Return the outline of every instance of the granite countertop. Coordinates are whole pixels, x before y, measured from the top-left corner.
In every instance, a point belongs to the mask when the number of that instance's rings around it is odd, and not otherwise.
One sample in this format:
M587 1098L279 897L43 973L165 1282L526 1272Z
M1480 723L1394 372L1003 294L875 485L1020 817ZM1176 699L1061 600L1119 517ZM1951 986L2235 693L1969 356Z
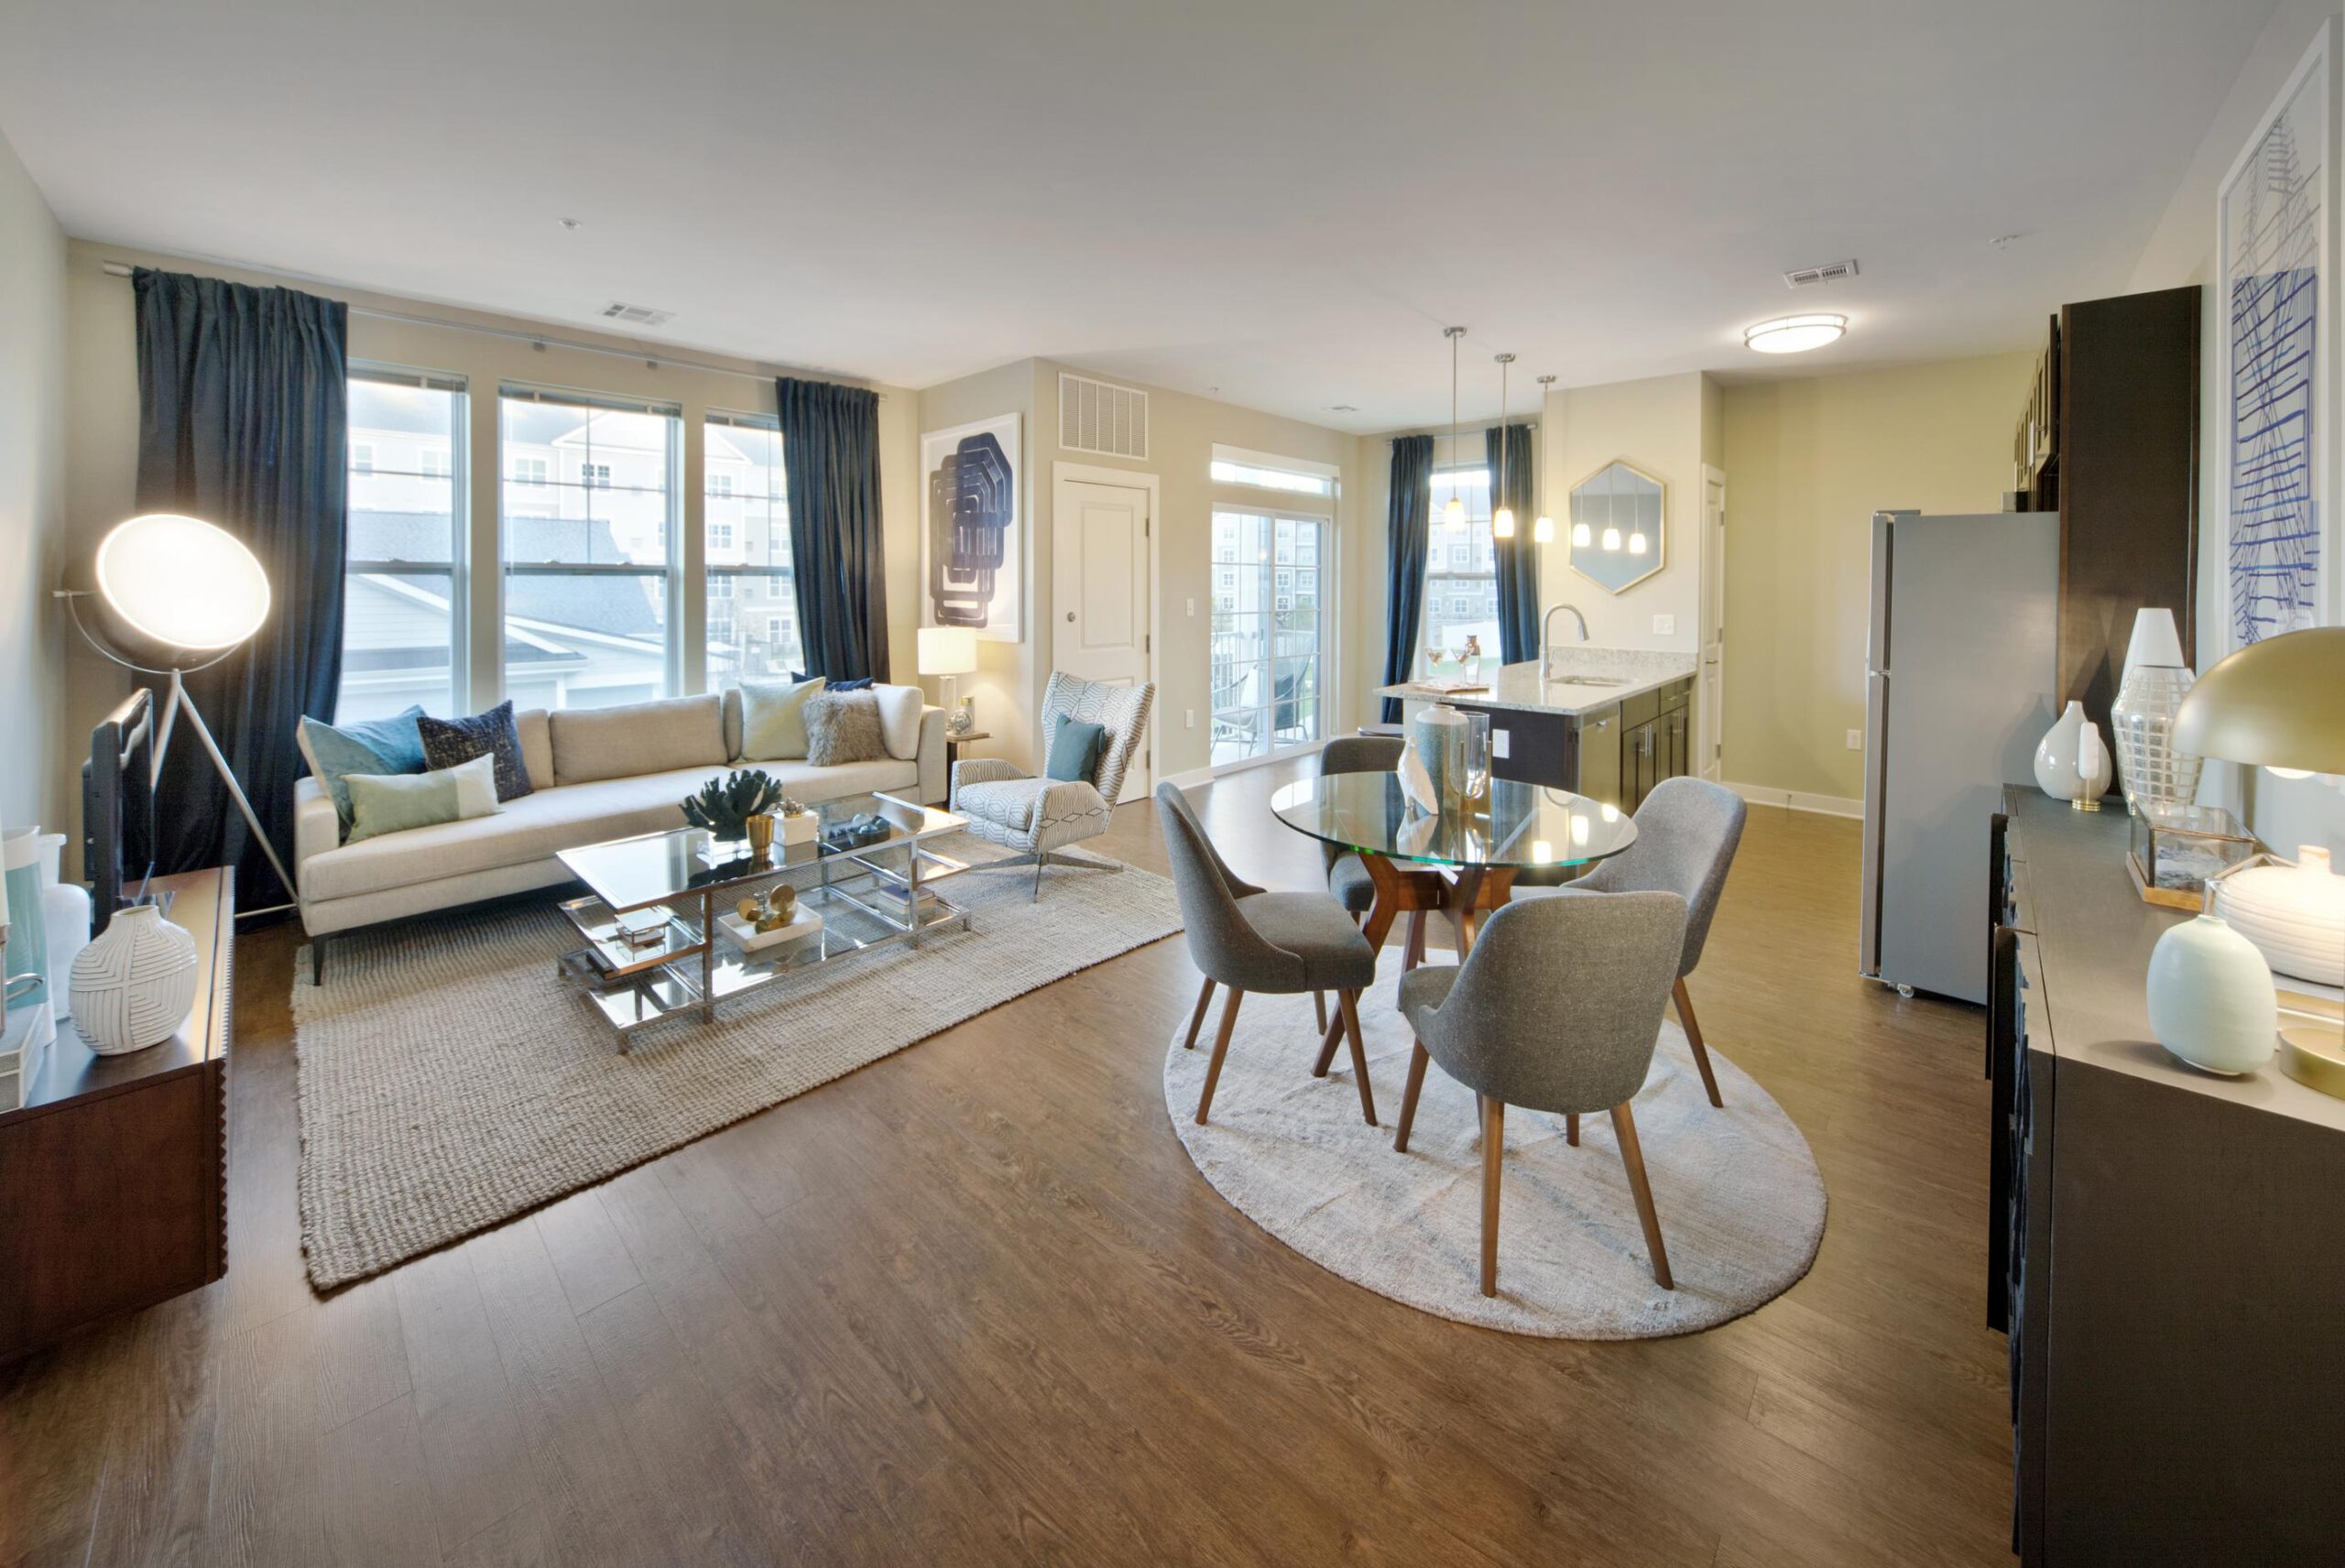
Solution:
M1439 701L1569 716L1601 709L1695 674L1697 661L1693 654L1572 645L1552 649L1553 666L1557 676L1578 674L1620 681L1620 684L1587 685L1543 678L1536 660L1502 666L1489 679L1489 690L1446 696L1410 682L1377 688L1376 696L1417 701Z

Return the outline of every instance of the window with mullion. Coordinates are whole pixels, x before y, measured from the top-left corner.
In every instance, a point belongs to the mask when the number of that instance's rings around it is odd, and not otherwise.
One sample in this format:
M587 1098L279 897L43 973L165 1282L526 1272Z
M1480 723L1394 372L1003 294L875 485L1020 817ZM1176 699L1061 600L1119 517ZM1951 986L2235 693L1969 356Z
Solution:
M717 691L746 681L782 681L805 666L792 572L786 475L778 421L769 416L711 412L704 426L704 522L708 687Z
M1469 636L1476 637L1486 657L1496 659L1499 648L1494 542L1491 533L1491 495L1489 470L1482 464L1460 464L1436 469L1433 475L1426 583L1419 642L1422 649L1457 652ZM1453 495L1462 502L1464 526L1453 528L1445 522L1446 506Z
M1209 757L1216 766L1243 761L1322 739L1321 674L1324 663L1324 623L1320 614L1320 563L1326 524L1321 519L1216 508L1212 517L1212 564L1216 591L1209 646L1212 727Z
M386 367L361 367L353 370L347 387L348 445L343 667L334 715L338 723L389 716L416 704L441 717L461 713L464 635L464 470L467 396L460 376Z
M678 498L673 479L681 465L681 411L674 407L509 387L501 393L502 544L505 576L504 686L517 707L577 708L649 700L673 691L679 651L674 643Z

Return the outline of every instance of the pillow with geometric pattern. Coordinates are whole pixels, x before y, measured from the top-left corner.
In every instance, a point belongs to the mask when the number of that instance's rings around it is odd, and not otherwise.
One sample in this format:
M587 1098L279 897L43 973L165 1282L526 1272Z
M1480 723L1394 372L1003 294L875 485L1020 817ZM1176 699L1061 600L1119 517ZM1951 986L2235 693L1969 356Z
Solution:
M534 786L523 757L510 699L485 712L464 719L447 721L426 716L416 721L429 770L448 768L485 755L493 756L497 800L503 802L533 793Z

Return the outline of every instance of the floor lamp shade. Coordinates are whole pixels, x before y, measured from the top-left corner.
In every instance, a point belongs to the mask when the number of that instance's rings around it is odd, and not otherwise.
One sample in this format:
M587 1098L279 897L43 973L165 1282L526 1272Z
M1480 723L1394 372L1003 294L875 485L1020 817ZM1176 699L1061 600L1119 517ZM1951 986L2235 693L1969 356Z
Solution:
M249 639L267 620L271 607L271 585L259 561L240 540L212 524L181 514L156 513L133 517L109 531L98 548L94 567L99 589L109 608L136 631L171 648L212 653L234 648Z

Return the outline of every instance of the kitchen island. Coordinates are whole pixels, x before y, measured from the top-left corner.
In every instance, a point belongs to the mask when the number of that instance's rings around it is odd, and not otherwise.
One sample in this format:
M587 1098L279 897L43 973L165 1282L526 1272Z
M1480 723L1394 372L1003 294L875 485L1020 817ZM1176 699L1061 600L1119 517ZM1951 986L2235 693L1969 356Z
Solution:
M1413 703L1445 701L1456 707L1490 713L1492 771L1499 778L1565 789L1632 811L1661 779L1694 772L1692 708L1696 662L1693 654L1581 646L1552 648L1546 672L1534 661L1504 665L1489 675L1488 689L1447 694L1415 681L1380 687L1375 694Z

